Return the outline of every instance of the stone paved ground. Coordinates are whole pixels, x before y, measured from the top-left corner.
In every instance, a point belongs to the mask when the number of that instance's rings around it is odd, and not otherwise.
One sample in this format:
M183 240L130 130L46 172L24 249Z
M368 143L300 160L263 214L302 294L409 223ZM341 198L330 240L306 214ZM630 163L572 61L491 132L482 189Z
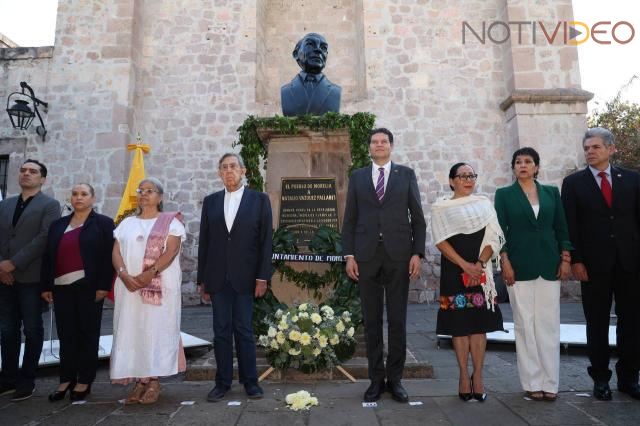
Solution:
M587 360L583 348L573 347L563 348L561 358L561 380L560 399L555 403L533 402L524 399L518 382L514 346L490 344L487 352L485 380L489 397L486 403L463 403L457 399L457 367L450 344L444 340L438 349L434 332L436 305L409 305L409 349L420 359L434 365L434 379L404 380L412 400L423 404L415 406L396 403L386 394L376 408L362 408L361 396L368 384L365 380L352 383L344 381L305 383L285 383L270 381L264 383L265 399L251 402L245 398L241 387L234 385L228 399L240 401L241 406L230 406L223 402L214 404L204 401L212 383L186 381L180 376L164 380L162 397L155 406L124 406L117 402L125 395L125 389L108 384L108 363L102 363L91 396L85 405L71 405L67 402L50 404L45 397L57 384L57 368L43 369L33 399L20 403L11 403L7 397L0 397L0 425L111 425L175 424L181 425L356 425L490 425L640 425L640 402L614 391L614 401L605 403L578 394L590 393L591 384L586 374ZM211 340L209 307L185 308L183 316L183 331ZM319 397L320 405L309 412L295 413L285 408L284 395L304 388ZM580 304L564 303L560 314L564 323L581 323L583 319ZM111 311L106 311L103 332L110 334ZM507 305L502 307L506 322L512 317ZM190 351L189 357L202 356L206 351ZM182 401L194 401L194 405L182 405Z

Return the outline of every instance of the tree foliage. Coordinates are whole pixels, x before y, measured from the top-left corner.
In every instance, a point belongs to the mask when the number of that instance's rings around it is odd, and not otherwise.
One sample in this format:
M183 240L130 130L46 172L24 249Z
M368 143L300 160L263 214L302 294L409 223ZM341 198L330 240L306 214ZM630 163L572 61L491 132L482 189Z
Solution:
M616 153L613 158L613 163L628 168L636 170L640 170L640 105L635 103L629 102L622 99L624 91L630 89L634 81L637 87L640 79L640 75L635 75L617 94L614 98L606 103L603 109L594 111L588 118L589 127L603 127L609 129L615 136Z

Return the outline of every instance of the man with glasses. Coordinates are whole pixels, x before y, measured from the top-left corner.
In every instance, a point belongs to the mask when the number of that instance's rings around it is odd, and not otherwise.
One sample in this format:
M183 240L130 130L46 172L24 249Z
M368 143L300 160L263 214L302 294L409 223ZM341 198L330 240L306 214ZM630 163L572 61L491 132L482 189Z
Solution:
M235 342L240 382L244 385L247 396L252 399L262 398L264 392L258 384L256 361L256 349L252 325L253 303L254 297L262 297L266 293L268 281L271 277L272 237L272 213L268 195L245 187L243 181L246 170L241 157L234 153L227 153L220 158L218 174L225 188L204 198L203 203L199 237L197 282L203 299L212 301L213 310L214 346L216 368L215 387L208 393L207 401L220 402L231 387L233 372L233 342Z
M347 259L346 272L351 279L358 282L365 330L369 377L372 383L364 394L365 402L377 401L387 388L394 399L400 402L408 402L408 394L401 384L406 355L406 314L408 298L409 281L418 277L425 248L426 228L416 176L412 169L391 162L390 157L394 144L393 135L388 129L381 128L372 130L369 137L369 151L374 164L354 171L350 177L342 230L343 253ZM388 354L385 365L383 358L383 304L386 299L388 330Z
M19 181L21 192L18 196L10 197L0 202L0 340L2 363L2 370L0 374L0 395L13 393L11 401L20 401L30 398L35 389L35 378L43 343L42 306L40 280L41 258L45 247L49 225L60 216L60 204L40 191L47 178L47 168L37 160L26 160L20 168ZM19 357L21 346L21 326L25 336L25 346L22 367L19 370Z

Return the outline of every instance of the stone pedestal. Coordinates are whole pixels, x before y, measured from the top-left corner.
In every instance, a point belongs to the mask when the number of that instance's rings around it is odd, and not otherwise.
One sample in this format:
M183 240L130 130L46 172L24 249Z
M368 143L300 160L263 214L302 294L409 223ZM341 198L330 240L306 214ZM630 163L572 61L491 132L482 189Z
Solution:
M270 199L273 213L273 227L277 230L280 207L281 183L283 178L306 177L328 177L335 178L339 223L341 227L345 205L348 181L348 170L351 164L350 141L348 130L344 129L324 132L301 128L297 134L291 135L284 135L274 129L259 129L258 133L262 141L267 147L266 191ZM321 300L315 299L308 292L300 290L294 284L280 280L280 274L275 273L272 280L272 290L279 300L289 305L306 301L313 301L317 303ZM310 270L321 274L328 269L328 265L307 263L290 263L295 270Z

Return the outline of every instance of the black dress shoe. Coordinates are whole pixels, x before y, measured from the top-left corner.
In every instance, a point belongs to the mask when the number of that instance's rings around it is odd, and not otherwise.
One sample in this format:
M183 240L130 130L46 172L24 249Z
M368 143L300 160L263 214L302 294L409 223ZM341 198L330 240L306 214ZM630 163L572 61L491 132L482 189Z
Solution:
M216 385L209 393L207 397L207 401L212 402L217 402L221 401L224 397L228 389L226 389Z
M593 396L597 399L603 401L610 401L612 398L612 394L608 382L594 382Z
M395 382L387 382L387 387L391 394L393 399L399 402L405 403L409 401L409 397L408 394L400 382L401 381Z
M461 400L466 402L471 400L473 396L473 393L471 392L467 393L463 393L459 391L458 395ZM469 388L473 389L472 385L472 381Z
M31 398L31 397L35 391L35 387L18 387L14 393L13 394L11 400L13 402L19 402Z
M636 383L632 383L618 382L618 391L624 393L628 394L632 398L640 400L640 384Z
M48 399L50 402L54 402L59 401L64 399L66 395L66 393L72 389L74 385L73 383L69 383L67 387L62 391L60 391L56 389L55 391L48 395Z
M70 400L73 401L81 401L85 400L87 396L91 393L91 384L88 384L86 389L83 391L78 391L72 390L70 394Z
M246 384L245 387L245 391L249 399L259 399L263 398L263 391L261 387L257 384Z
M384 392L385 388L384 380L382 381L372 381L370 385L364 394L364 402L374 402L380 399L381 394Z

